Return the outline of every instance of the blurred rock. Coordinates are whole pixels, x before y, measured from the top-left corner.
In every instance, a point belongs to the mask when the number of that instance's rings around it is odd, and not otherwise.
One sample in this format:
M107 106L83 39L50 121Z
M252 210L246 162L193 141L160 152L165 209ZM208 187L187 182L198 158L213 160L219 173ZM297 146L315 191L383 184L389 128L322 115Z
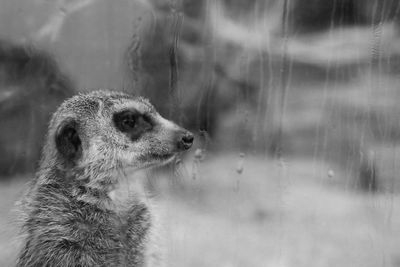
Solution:
M398 1L366 0L327 0L323 1L317 0L296 0L291 2L289 19L290 29L290 33L311 33L319 31L329 30L330 28L352 26L369 26L373 24L395 21L398 22L400 18L398 10L400 6Z
M14 44L0 39L0 158L0 176L7 176L17 173L32 172L35 168L40 155L40 151L50 116L64 99L73 95L74 91L71 80L61 71L56 61L50 54L29 46Z
M290 11L291 27L291 31L297 33L306 33L330 29L328 28L332 27L354 25L367 23L366 17L362 13L357 6L356 1L352 0L329 0L325 1L315 0L295 0L292 5Z

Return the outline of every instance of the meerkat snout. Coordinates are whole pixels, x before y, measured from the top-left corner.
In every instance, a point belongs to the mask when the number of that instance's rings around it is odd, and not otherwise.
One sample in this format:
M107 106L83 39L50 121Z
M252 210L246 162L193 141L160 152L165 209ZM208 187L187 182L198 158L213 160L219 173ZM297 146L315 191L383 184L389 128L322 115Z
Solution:
M187 150L192 146L194 139L194 137L192 133L185 131L181 136L180 140L178 142L178 148L182 150Z

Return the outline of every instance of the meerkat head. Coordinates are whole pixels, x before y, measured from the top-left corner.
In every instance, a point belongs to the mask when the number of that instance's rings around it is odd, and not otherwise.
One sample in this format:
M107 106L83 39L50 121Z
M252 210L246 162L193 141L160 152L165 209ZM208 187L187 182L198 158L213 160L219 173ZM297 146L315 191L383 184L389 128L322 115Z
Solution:
M194 139L193 134L161 116L145 98L131 96L120 92L102 91L97 91L87 94L82 94L66 100L58 109L50 122L48 140L46 145L51 147L43 151L53 151L52 155L44 155L43 162L54 158L65 168L95 169L96 173L104 171L119 169L141 169L162 164L169 161L178 153L190 148Z

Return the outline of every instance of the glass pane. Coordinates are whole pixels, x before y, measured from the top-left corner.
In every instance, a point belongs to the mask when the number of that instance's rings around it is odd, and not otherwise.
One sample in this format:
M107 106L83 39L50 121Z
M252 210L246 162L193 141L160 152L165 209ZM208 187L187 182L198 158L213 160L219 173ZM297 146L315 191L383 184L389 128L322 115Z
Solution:
M99 223L99 227L121 235L115 239L105 237L103 245L118 239L122 247L148 246L149 229L137 228L147 239L128 242L129 220L140 221L140 214L132 212L141 204L156 203L157 209L150 209L151 226L161 237L156 243L164 253L161 262L169 266L400 266L400 182L398 175L400 128L399 90L400 58L400 3L395 0L148 0L56 0L0 0L0 266L14 265L20 254L28 251L27 239L38 246L28 253L40 253L40 244L51 244L58 255L64 255L60 248L78 249L79 253L95 249L67 231L57 236L61 241L54 241L50 235L64 227L74 227L98 239L93 225L88 223L91 212L85 215L77 203L82 201L111 212L113 221ZM60 110L50 123L53 114L63 101L79 93L89 93L100 89L121 91L134 96L132 102L94 95L80 106ZM53 185L43 196L59 193L68 223L59 222L60 203L38 197L41 187ZM111 245L104 253L124 258L128 264L131 253L137 256L140 252L117 252ZM31 223L42 210L45 206L52 220L37 224ZM146 97L161 116L182 128L165 121L136 96ZM26 225L25 235L19 238L20 220ZM74 123L62 128L67 119L73 119ZM186 129L195 135L193 146L190 134L181 129ZM100 262L108 257L94 253ZM37 225L43 239L34 234ZM123 117L127 110L134 115ZM90 202L88 195L97 200Z

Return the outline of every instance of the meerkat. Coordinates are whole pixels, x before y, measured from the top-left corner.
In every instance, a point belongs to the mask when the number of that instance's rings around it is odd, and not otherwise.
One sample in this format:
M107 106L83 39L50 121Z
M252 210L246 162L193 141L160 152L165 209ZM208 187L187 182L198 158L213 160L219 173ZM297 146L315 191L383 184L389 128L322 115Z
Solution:
M193 134L159 115L154 107L144 98L131 96L122 92L104 91L97 91L78 95L63 102L51 119L38 171L21 203L24 211L23 227L24 243L17 261L18 266L150 266L150 236L153 225L153 215L144 198L135 193L128 195L120 193L120 182L127 173L167 163L173 159L176 154L190 148L194 139Z

